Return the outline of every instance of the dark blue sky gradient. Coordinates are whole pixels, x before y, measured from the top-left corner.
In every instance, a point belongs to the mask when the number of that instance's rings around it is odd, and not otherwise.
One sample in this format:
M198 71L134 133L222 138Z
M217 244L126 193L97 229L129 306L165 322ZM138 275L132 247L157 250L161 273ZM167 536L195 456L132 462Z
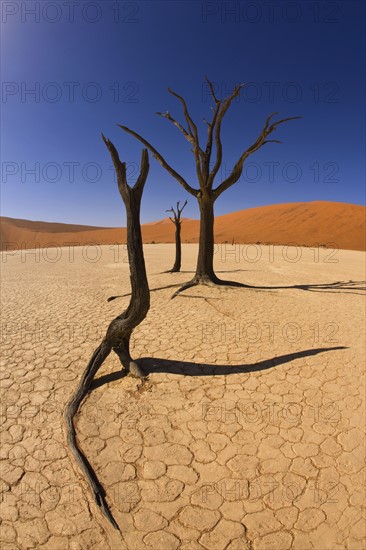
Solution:
M154 112L169 110L174 117L183 121L180 103L166 91L169 86L186 97L193 118L198 122L202 143L207 132L201 117L209 118L211 102L202 78L207 74L217 87L217 93L229 93L236 81L247 83L238 101L234 102L223 123L224 164L222 174L230 169L244 150L256 139L269 112L280 111L280 117L302 115L304 119L281 125L272 137L284 141L281 145L269 144L248 159L241 180L217 200L216 215L259 205L301 201L328 200L364 204L365 3L361 1L269 1L214 2L187 1L97 2L79 1L74 8L74 21L63 1L57 12L53 2L5 2L2 6L2 215L26 219L108 226L125 224L124 208L117 190L109 156L100 136L101 131L114 142L134 179L142 145L116 127L117 123L125 124L145 136L186 179L192 186L197 186L191 147L176 128ZM165 212L175 201L188 199L186 217L199 217L196 201L151 157L151 169L143 199L142 220L148 222L165 217ZM23 3L29 11L37 5L41 6L39 14L25 13ZM36 96L25 91L38 86ZM70 94L71 82L75 82L74 97ZM36 168L36 175L26 172Z

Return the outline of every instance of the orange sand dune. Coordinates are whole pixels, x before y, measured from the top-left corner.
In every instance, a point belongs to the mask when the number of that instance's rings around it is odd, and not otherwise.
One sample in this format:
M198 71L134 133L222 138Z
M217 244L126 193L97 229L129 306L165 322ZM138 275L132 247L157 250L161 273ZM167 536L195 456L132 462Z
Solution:
M311 246L319 245L354 250L366 250L365 228L365 217L366 207L344 203L318 201L314 202L281 204L247 209L217 217L215 221L215 242L293 244ZM1 237L0 250L13 250L21 248L35 248L55 245L62 246L93 244L105 244L124 243L126 238L126 228L107 228L23 220L0 217ZM142 225L143 239L145 243L154 243L174 242L174 227L168 218L155 222ZM182 241L192 243L198 242L199 224L198 220L184 219L182 226Z

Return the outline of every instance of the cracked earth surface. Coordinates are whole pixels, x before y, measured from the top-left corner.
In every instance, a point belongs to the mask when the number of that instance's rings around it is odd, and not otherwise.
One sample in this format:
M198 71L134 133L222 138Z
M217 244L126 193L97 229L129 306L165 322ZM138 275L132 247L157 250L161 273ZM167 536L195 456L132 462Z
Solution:
M98 374L95 388L82 404L76 422L79 441L105 489L111 510L121 529L120 534L110 526L94 505L87 487L66 448L62 411L111 319L126 308L128 296L107 303L108 296L130 292L125 248L104 246L93 263L93 251L75 247L73 262L68 249L59 249L59 260L54 262L55 252L22 255L3 256L1 408L1 549L155 549L160 550L365 549L364 438L365 412L364 343L364 299L359 285L302 290L290 288L276 290L196 287L170 301L174 287L152 292L150 313L133 334L131 350L149 376L145 384L128 376L121 378L118 358L110 356ZM260 261L244 261L241 247L229 255L223 246L216 248L215 263L221 277L260 286L284 286L364 280L364 252L340 251L332 258L326 250L301 249L301 258L296 262L283 260L283 247L262 247ZM180 283L190 279L197 253L196 245L183 245L183 274L162 274L173 263L174 245L146 245L145 250L150 289Z

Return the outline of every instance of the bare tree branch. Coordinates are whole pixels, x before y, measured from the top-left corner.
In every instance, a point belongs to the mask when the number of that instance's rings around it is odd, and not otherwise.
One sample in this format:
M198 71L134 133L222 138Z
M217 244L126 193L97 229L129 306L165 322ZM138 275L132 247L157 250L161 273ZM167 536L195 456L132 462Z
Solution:
M265 122L264 128L265 130L268 129L269 123L270 121L274 116L279 114L279 112L274 112L270 114L267 118Z
M121 186L127 187L126 168L126 163L121 161L117 150L112 142L104 136L102 132L102 138L110 153L116 173L117 177L117 181L120 192L121 192Z
M175 223L177 219L177 215L173 207L170 207L172 208L166 210L166 212L172 212L174 217L174 219L171 217L169 217L170 220L174 223Z
M265 140L263 143L263 145L267 143L275 143L282 144L283 142L279 140L273 139L271 140Z
M187 204L187 199L184 204L181 208L179 207L180 203L180 201L179 200L176 204L176 211L173 206L171 208L166 210L166 212L172 212L174 216L174 220L170 217L169 219L174 223L181 223L180 220L181 214L183 210Z
M214 100L215 104L221 103L221 101L217 98L215 94L213 85L210 80L209 80L207 76L205 76L205 79L209 86L211 93L212 96Z
M200 147L199 142L198 130L196 125L193 120L189 114L185 99L182 96L175 92L170 88L167 90L182 103L185 118L187 122L189 134L190 134L193 140L195 161L196 163L196 170L199 181L201 187L203 187L204 183L202 172L201 159L204 161L204 153Z
M118 152L114 145L109 139L106 138L102 132L102 138L109 151L116 171L118 187L123 198L130 188L127 182L126 171L126 163L120 161ZM148 152L146 148L141 151L140 173L133 187L136 191L139 197L139 190L141 194L146 181L149 169Z
M223 192L234 184L241 177L244 162L248 156L252 154L262 147L266 143L271 142L282 143L278 140L266 140L265 138L275 130L279 124L292 120L300 119L303 117L290 117L277 121L269 126L271 118L278 113L273 113L267 117L267 118L263 129L256 141L244 152L234 166L232 172L214 191L215 200Z
M222 146L220 134L221 134L221 124L224 117L232 102L238 95L240 91L244 86L245 84L240 85L236 85L234 91L230 97L225 99L219 107L219 111L217 115L217 121L215 131L216 155L216 159L214 167L209 175L207 183L207 187L212 190L214 179L221 165L222 161Z
M288 117L284 119L277 121L270 126L268 130L268 133L270 133L277 128L277 126L285 122L293 120L301 119L304 117L298 116L294 117Z
M205 153L205 157L203 165L203 174L206 186L208 182L209 172L209 168L212 150L213 135L213 131L216 123L218 114L222 103L216 96L214 90L213 85L206 75L205 79L210 88L211 93L215 103L215 108L212 108L213 112L213 116L211 122L209 122L204 119L208 126L207 141Z
M185 137L193 146L195 145L193 136L189 133L187 131L183 126L172 117L168 111L166 113L156 112L156 114L163 117L168 119L170 121L182 132Z
M189 131L189 132L193 138L194 137L199 148L198 132L196 124L194 122L189 114L185 99L177 93L175 92L170 88L168 88L168 91L181 102L183 107L184 115L186 119Z
M161 154L146 140L140 135L136 132L123 125L118 125L121 129L128 133L132 135L142 143L150 150L152 154L169 173L180 183L187 192L194 196L198 195L199 191L190 186L182 176L178 173L169 165Z
M180 201L177 202L177 208L179 216L179 218L183 210L187 204L187 200L186 200L183 206L181 207L183 208L179 208L179 205Z
M149 170L149 164L148 153L147 149L143 149L141 153L140 169L140 173L134 185L133 189L138 189L144 186L146 181Z

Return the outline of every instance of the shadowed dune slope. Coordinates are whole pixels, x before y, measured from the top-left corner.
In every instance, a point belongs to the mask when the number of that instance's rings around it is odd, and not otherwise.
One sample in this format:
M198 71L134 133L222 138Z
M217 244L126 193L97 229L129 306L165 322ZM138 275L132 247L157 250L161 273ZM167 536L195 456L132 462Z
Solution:
M297 245L310 246L322 245L333 248L356 250L366 250L365 228L366 208L362 206L344 203L321 201L304 203L302 202L251 208L216 217L215 224L215 242L220 243L262 243L285 244L296 243ZM1 217L1 250L44 247L55 245L62 246L93 244L104 244L125 243L126 228L107 228L23 220ZM144 243L154 243L174 242L174 227L168 218L159 221L142 225ZM198 243L199 221L185 218L182 225L182 242Z

